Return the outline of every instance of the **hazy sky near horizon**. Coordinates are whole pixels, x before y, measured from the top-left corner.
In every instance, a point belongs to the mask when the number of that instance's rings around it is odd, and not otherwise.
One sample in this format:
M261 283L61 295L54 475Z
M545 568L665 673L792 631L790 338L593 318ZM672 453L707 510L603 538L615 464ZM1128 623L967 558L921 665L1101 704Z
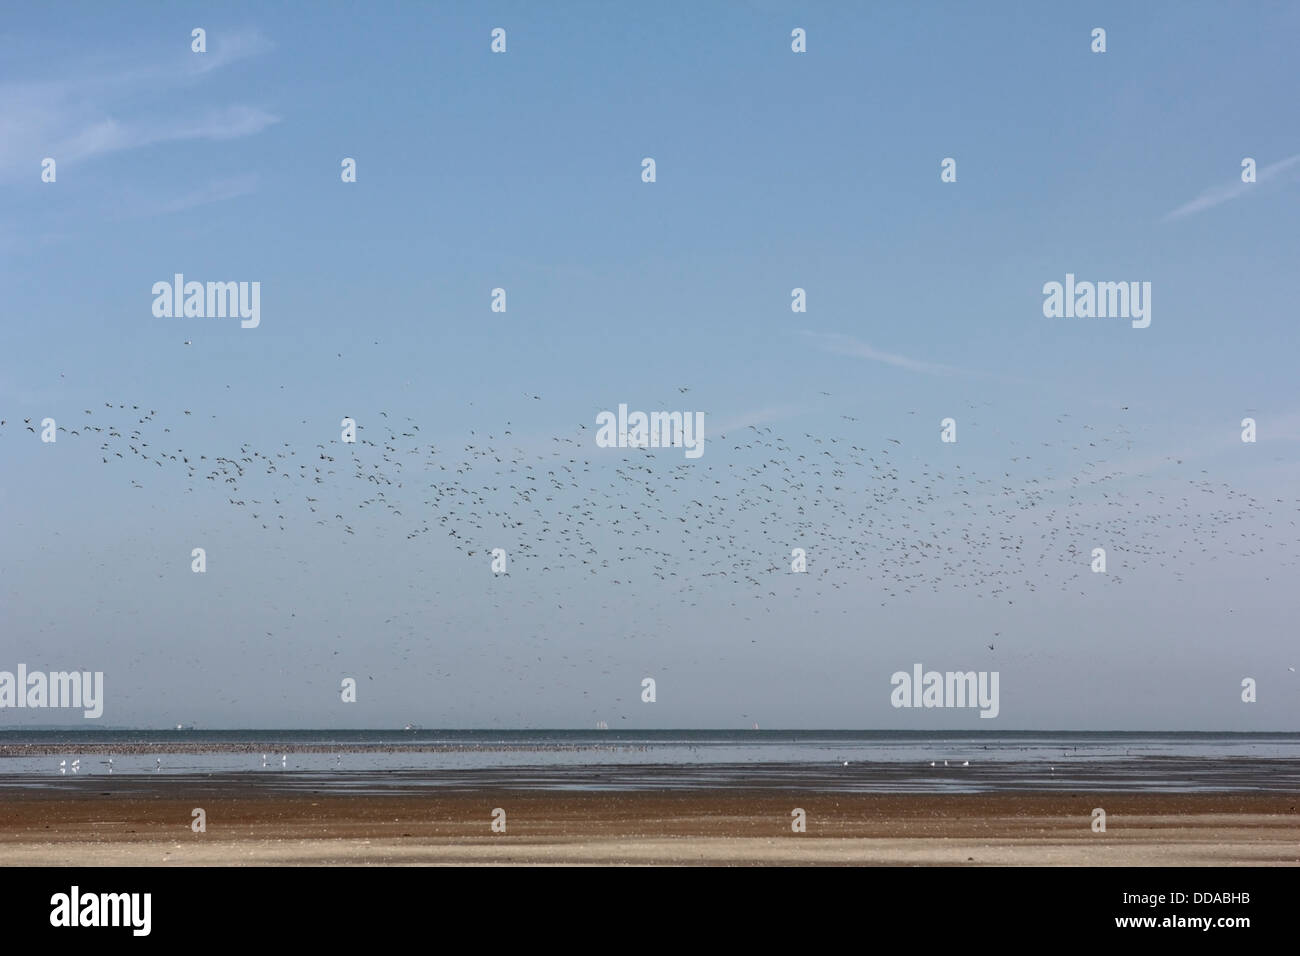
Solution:
M758 4L656 4L61 4L13 9L0 26L0 429L0 669L104 671L104 725L234 727L744 727L1295 730L1300 712L1295 589L1300 431L1295 315L1300 142L1293 114L1300 7L1282 4ZM618 408L704 412L705 454L597 448L595 415ZM1000 713L890 707L890 674L924 668L1000 672ZM1150 320L1044 317L1043 285L1077 279L1151 283ZM187 280L260 282L261 320L155 317L153 283ZM76 722L69 712L2 709L0 727ZM218 457L247 463L237 482L207 479ZM346 414L376 446L339 443ZM791 549L807 549L809 574L790 573ZM47 415L65 429L48 445L37 435ZM493 547L507 549L509 574L491 573ZM1092 28L1107 29L1107 52L1090 52ZM1258 421L1258 442L1240 441L1242 418ZM943 418L957 420L957 443L939 441ZM207 53L191 53L192 28L206 29ZM1107 574L1089 568L1096 546L1107 548ZM791 52L793 28L807 30L807 53ZM340 181L343 157L356 159L357 182ZM340 700L345 677L358 680L357 703ZM940 182L943 158L956 159L957 182ZM1240 700L1245 677L1258 681L1258 702ZM506 53L489 50L494 27L507 31ZM1242 158L1256 160L1257 182L1241 182ZM206 549L207 571L191 572L192 548ZM57 160L57 181L42 182L42 158Z

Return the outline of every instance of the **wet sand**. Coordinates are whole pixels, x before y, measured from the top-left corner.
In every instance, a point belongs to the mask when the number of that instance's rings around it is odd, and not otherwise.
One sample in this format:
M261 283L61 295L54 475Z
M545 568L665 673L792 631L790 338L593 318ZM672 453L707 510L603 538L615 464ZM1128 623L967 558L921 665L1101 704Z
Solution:
M590 792L487 789L344 793L329 789L270 787L263 776L89 777L28 786L10 776L0 794L0 865L293 865L572 864L1099 865L1300 865L1300 795L1292 793L1052 793L876 794L745 790L697 790ZM1106 833L1094 833L1090 822L1095 807L1106 809ZM792 809L806 811L807 833L791 831ZM193 808L206 811L206 833L191 831ZM506 833L491 832L494 807L506 812Z

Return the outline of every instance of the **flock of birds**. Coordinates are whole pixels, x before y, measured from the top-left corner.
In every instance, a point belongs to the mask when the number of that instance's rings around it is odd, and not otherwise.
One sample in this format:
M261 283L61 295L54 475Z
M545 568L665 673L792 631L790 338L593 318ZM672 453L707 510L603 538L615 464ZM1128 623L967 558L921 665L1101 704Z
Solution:
M1259 554L1255 531L1286 519L1295 527L1296 501L1263 501L1201 474L1187 477L1181 496L1148 488L1124 489L1126 475L1105 456L1134 446L1133 433L1121 426L1105 436L1086 423L1041 446L1083 452L1070 473L1014 476L1003 467L981 475L931 435L928 459L907 455L901 439L803 435L793 440L759 424L710 439L703 460L684 460L677 449L597 449L593 427L551 438L546 452L513 446L509 421L499 435L470 432L471 441L453 452L436 447L409 416L398 423L383 411L358 427L356 443L343 443L337 433L308 447L287 441L260 449L245 441L220 455L181 448L176 423L160 426L157 410L134 404L106 402L100 412L85 408L82 421L58 432L98 442L99 459L142 489L168 471L183 478L194 491L216 492L263 531L286 533L301 519L354 536L361 527L378 535L398 531L409 541L433 535L488 568L493 547L505 548L511 569L545 573L565 566L626 586L641 577L682 578L687 590L723 582L771 598L770 575L790 573L790 549L807 548L809 578L824 578L834 588L875 580L885 598L946 584L1010 602L1013 581L1035 591L1053 567L1067 569L1057 584L1074 587L1093 544L1178 572L1218 545L1221 553ZM1158 531L1182 532L1184 542L1160 551L1153 541ZM1013 465L1033 461L1028 446L1008 458ZM34 433L39 425L26 417L21 428Z
M941 444L938 429L909 416L894 434L871 438L855 416L843 415L843 434L781 433L773 424L755 424L705 436L705 455L691 461L679 449L597 448L594 425L578 424L566 433L523 437L509 420L496 429L473 428L458 444L443 446L415 419L382 411L357 418L356 442L343 442L332 415L328 434L304 420L274 441L193 445L206 424L221 432L218 416L181 408L163 418L158 409L130 402L106 402L58 425L60 447L72 439L129 487L204 496L280 548L307 534L313 548L333 539L341 548L363 536L382 542L381 549L466 561L480 573L494 611L529 604L535 620L596 601L609 612L640 600L638 613L627 613L628 639L656 633L664 607L729 606L746 621L803 594L812 613L849 607L867 595L880 604L945 594L1011 606L1038 593L1084 595L1119 586L1134 571L1162 569L1177 580L1198 563L1239 556L1269 561L1267 577L1293 563L1297 501L1261 498L1234 488L1175 455L1161 460L1159 480L1134 480L1149 472L1125 467L1146 448L1140 425L1090 425L1061 412L1052 441L1003 438L1005 456L965 452L985 410L972 404L960 411L966 444ZM414 644L423 610L397 607L384 620ZM39 419L0 420L0 435L40 431ZM1090 574L1093 547L1107 549L1108 574ZM805 549L807 573L793 573L792 550ZM497 547L507 552L507 574L491 571ZM994 652L1000 632L989 631L976 644ZM542 660L549 653L536 642L518 652ZM463 627L481 626L481 618L467 613Z

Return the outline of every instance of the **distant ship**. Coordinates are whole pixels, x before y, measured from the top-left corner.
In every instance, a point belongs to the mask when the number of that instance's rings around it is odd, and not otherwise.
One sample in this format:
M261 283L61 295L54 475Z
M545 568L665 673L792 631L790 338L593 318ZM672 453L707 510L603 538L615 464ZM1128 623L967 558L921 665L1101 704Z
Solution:
M597 730L609 730L607 721L601 720L597 722L596 727Z
M752 729L756 731L760 729L758 723L754 721Z

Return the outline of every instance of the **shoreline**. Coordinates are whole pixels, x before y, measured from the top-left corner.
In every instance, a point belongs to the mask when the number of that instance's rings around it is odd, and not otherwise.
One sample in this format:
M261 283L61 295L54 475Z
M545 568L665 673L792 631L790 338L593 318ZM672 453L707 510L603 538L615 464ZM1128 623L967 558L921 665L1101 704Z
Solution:
M161 756L117 753L115 765L88 751L63 748L58 754L0 759L0 793L36 789L78 791L99 781L118 787L176 786L177 782L227 780L231 786L289 792L314 789L347 793L361 789L414 794L452 790L547 790L559 792L821 792L845 794L968 794L1090 791L1112 793L1300 793L1300 760L1290 758L1149 756L1139 759L993 759L973 762L900 760L812 761L653 761L637 756L593 762L594 756L540 763L535 749L518 755L526 759L482 761L477 753L458 752L436 761L387 753L272 751L259 769L255 753L220 754L166 753ZM78 754L86 759L70 774Z

